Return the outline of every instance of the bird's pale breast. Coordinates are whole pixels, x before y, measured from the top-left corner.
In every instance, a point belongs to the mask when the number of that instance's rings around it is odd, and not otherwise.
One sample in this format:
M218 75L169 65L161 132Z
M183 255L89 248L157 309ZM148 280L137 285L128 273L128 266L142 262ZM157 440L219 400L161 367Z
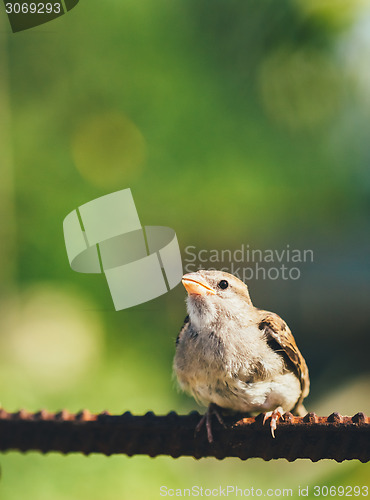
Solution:
M251 412L271 411L280 405L285 411L292 410L300 395L301 389L299 380L293 373L287 370L282 357L268 347L261 337L261 332L255 325L220 339L213 330L196 331L189 325L182 334L179 339L174 362L174 369L182 389L191 394L197 401L206 406L210 403L214 403L221 407L236 411Z

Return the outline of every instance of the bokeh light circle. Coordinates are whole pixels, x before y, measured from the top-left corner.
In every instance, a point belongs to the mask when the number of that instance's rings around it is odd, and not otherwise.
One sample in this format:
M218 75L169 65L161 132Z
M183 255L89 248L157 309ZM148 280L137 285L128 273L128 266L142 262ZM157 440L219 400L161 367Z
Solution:
M142 168L146 155L146 145L143 135L135 124L126 116L116 112L91 116L85 120L78 126L72 139L72 154L76 167L84 179L99 187L108 188L115 188L122 185L128 185L141 174Z
M1 353L0 358L2 366L9 364L13 370L17 370L35 384L35 391L54 391L66 389L85 378L98 364L102 354L103 338L103 330L97 314L93 309L93 305L85 298L69 289L65 290L50 284L40 283L25 290L18 296L10 297L0 305L1 318L0 325L2 334L0 338Z
M278 49L263 61L259 71L258 84L262 102L267 113L272 119L293 129L308 129L321 125L334 116L340 105L341 99L341 79L337 69L331 60L321 53L312 49L302 49L298 50L286 47Z

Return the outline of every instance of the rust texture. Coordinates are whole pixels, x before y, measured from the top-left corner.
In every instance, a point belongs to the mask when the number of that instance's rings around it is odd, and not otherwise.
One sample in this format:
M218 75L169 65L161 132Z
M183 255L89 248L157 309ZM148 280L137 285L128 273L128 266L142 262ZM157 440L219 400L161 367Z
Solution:
M168 455L175 458L182 456L223 458L230 457L238 457L244 460L253 457L259 457L265 460L284 458L291 462L301 457L315 461L323 459L333 459L339 462L345 460L356 459L366 463L370 458L370 419L360 412L351 417L334 413L327 417L319 417L314 413L309 413L304 417L295 417L287 412L277 424L276 439L272 438L268 421L263 426L262 415L255 418L245 418L241 415L225 417L225 429L214 418L213 423L214 443L208 444L204 427L197 435L195 428L201 416L196 411L186 415L177 415L174 411L161 417L150 412L142 416L135 416L128 412L121 415L111 415L107 412L92 414L86 410L71 415L66 409L58 413L52 413L42 410L36 413L30 413L24 410L12 414L0 409L0 451L15 450L24 452L34 450L44 453L53 451L64 453L79 452L87 455L91 453L136 455L142 454L154 457L158 455Z

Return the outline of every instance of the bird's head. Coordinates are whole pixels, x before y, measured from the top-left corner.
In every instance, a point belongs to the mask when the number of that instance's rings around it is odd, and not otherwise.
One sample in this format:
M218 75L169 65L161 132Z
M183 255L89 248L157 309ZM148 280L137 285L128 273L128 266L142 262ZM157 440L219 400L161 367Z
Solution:
M247 285L236 277L226 272L213 270L200 270L193 273L185 274L181 280L188 293L187 304L188 311L191 322L196 326L201 328L213 323L224 317L241 317L248 314L248 309L253 307L249 294Z

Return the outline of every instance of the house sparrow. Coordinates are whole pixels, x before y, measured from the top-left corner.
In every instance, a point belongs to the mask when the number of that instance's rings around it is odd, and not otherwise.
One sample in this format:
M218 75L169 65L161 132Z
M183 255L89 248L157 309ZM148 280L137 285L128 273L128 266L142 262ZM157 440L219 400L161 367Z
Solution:
M309 377L307 365L297 346L291 331L286 324L277 314L256 308L251 301L247 285L231 274L219 271L200 270L183 276L182 282L188 292L187 303L188 314L176 341L176 352L174 360L174 370L181 388L192 395L199 403L209 408L196 428L197 432L205 422L209 442L213 441L210 416L214 413L222 425L223 423L219 410L224 409L255 414L264 413L264 422L271 417L270 425L272 436L275 437L276 423L285 411L290 411L301 416L307 413L301 401L309 394Z

